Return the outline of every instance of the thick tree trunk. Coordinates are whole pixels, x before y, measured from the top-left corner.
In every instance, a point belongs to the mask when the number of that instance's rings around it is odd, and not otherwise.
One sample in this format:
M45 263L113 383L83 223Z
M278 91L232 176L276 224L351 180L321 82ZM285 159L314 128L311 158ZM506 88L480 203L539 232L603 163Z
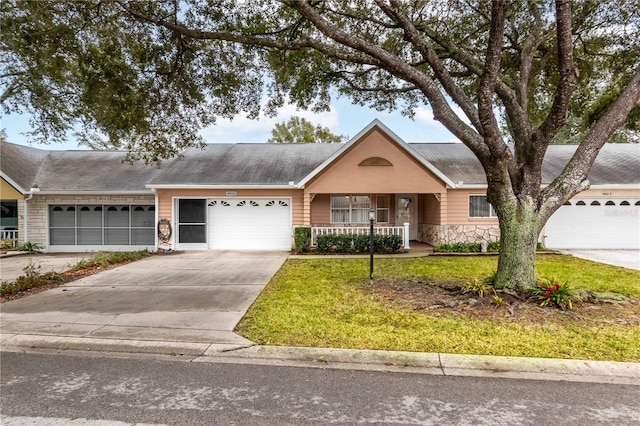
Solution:
M536 253L536 248L541 228L539 215L533 203L529 202L514 201L506 203L500 208L496 209L500 218L500 250L498 262L498 267L494 282L496 289L511 290L531 288L536 285L535 267Z

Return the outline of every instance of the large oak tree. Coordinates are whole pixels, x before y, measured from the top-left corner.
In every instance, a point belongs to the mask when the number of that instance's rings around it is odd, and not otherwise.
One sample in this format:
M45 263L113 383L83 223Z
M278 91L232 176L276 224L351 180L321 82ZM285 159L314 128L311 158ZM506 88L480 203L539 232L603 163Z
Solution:
M1 99L5 112L29 111L33 118L33 137L48 140L64 139L68 131L77 130L88 144L126 148L136 157L156 162L174 155L188 145L200 143L197 129L215 122L216 117L232 117L242 112L256 118L263 97L267 97L266 113L272 113L287 99L302 107L326 110L334 93L347 96L359 104L411 114L418 103L428 103L437 119L475 153L486 173L489 199L499 216L502 246L495 283L500 289L533 286L536 239L547 220L562 203L589 186L587 175L601 147L614 136L637 135L640 88L640 0L525 1L451 0L248 1L198 0L132 1L125 0L43 1L4 1L0 7L2 28ZM541 165L548 146L558 138L578 135L579 147L560 175L542 188ZM455 114L455 105L465 113L466 121Z

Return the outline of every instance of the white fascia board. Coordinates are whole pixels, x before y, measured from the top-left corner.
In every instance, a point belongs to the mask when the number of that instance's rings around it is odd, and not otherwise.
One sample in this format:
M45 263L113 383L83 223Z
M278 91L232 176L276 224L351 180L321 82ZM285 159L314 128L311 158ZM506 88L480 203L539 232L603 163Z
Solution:
M640 184L600 184L598 185L591 185L589 189L640 189Z
M9 184L19 192L23 195L24 195L30 192L19 185L12 179L5 174L5 173L0 171L0 177L1 177Z
M174 184L147 184L146 187L153 190L162 189L300 189L297 185L280 184L278 185L255 185L241 184L239 185L235 184L213 185L196 185Z
M300 181L298 187L302 189L307 183L321 172L338 158L354 144L358 142L363 136L375 127L377 127L403 149L412 156L426 168L437 176L448 186L455 188L456 186L450 179L423 157L401 138L379 120L379 119L375 119L365 127L352 138L346 144Z
M71 191L49 190L41 190L33 195L154 195L154 192L150 190L132 191Z
M640 184L602 184L598 185L592 185L586 190L593 189L599 190L610 189L640 189ZM489 186L486 184L458 184L454 189L479 189L483 188L485 189ZM541 189L545 188L550 184L542 184Z
M487 189L489 185L485 184L459 184L455 186L454 189Z

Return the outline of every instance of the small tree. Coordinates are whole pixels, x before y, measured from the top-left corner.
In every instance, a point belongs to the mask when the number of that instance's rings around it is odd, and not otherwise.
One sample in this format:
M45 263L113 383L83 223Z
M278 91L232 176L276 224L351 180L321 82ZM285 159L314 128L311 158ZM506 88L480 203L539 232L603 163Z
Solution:
M295 116L285 122L277 123L272 131L272 136L267 143L337 143L345 141L348 137L345 135L335 135L327 128L319 125L315 126L306 119Z

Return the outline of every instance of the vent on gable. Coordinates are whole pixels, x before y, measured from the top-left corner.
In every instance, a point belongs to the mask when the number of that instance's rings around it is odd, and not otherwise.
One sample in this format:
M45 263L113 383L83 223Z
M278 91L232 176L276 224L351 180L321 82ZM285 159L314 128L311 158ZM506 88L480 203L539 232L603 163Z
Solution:
M359 163L359 166L392 166L393 164L389 161L383 158L379 157L369 157Z

